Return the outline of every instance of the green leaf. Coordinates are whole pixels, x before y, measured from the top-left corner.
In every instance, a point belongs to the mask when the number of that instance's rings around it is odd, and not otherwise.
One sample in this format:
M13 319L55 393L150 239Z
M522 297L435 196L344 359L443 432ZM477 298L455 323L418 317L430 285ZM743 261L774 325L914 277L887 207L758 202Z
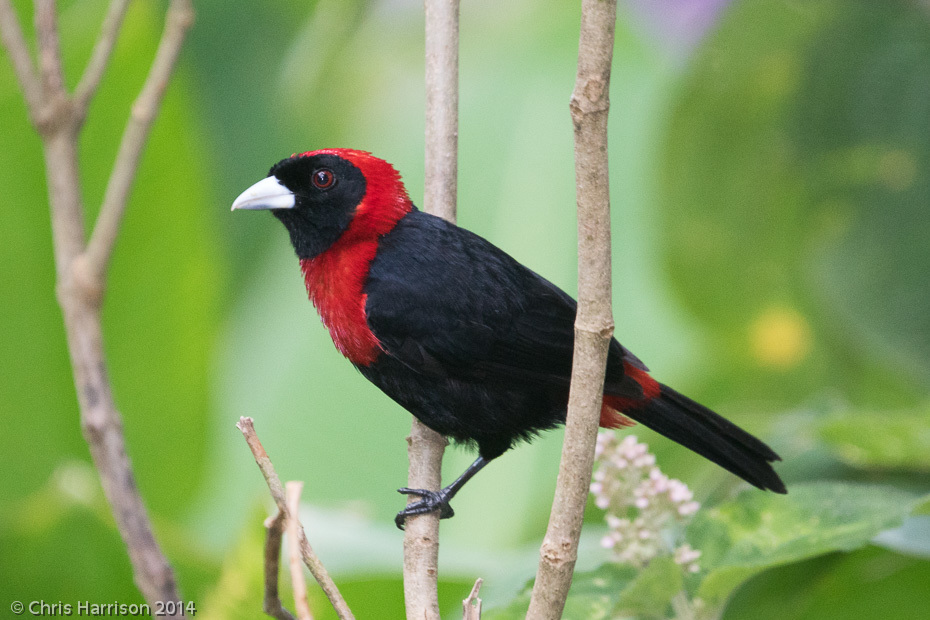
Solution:
M918 496L886 486L861 485L823 482L791 486L786 496L746 491L733 500L713 508L700 511L686 532L691 546L702 551L701 565L707 573L696 593L710 605L719 605L745 580L766 568L789 563L835 551L848 551L864 546L880 531L899 525L923 500Z
M930 471L930 411L923 413L899 414L855 414L825 421L819 426L818 435L830 451L846 464L856 467L865 468L914 470ZM880 432L869 432L876 424L880 424Z
M641 618L665 618L672 599L683 587L682 569L669 557L658 557L640 571L629 565L606 563L594 570L575 574L562 616L565 620L590 620L602 618L632 617ZM532 580L511 603L504 607L487 610L483 615L484 619L501 620L516 618L523 618L529 605L533 585Z
M723 619L730 620L846 620L857 618L880 618L884 620L911 620L925 616L924 611L930 608L930 562L869 546L848 554L836 553L769 570L748 581L729 601Z
M650 562L620 594L615 610L622 615L630 615L638 618L665 617L672 598L683 588L683 578L682 567L676 564L671 557L666 556L657 558Z
M636 569L630 566L607 563L593 571L575 574L562 617L567 620L594 620L613 617L614 609L621 593L631 587L638 581ZM483 620L510 620L524 617L529 606L533 585L532 580L515 599L505 607L485 610L482 615ZM640 602L637 597L653 588L648 577L645 582L636 587L632 594L632 603Z

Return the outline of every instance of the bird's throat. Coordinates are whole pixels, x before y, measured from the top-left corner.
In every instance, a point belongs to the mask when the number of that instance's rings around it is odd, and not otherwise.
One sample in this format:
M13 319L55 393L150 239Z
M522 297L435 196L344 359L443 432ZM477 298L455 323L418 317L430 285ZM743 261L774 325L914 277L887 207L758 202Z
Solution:
M366 298L363 287L377 249L377 240L349 242L344 238L338 241L327 251L311 259L302 259L300 263L309 297L330 333L336 348L355 365L367 366L374 362L382 350L381 344L368 325L365 308Z

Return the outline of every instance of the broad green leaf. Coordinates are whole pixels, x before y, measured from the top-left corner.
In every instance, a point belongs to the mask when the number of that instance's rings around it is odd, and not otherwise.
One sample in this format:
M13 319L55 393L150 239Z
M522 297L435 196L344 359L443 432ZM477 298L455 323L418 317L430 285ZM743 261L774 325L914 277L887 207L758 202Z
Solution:
M912 620L925 617L930 605L930 562L869 546L848 554L835 553L768 570L751 579L734 594L723 615L724 620L849 620L855 618L880 618L884 620Z
M923 500L918 496L889 487L822 482L792 485L787 496L747 491L731 501L699 512L686 531L692 547L702 551L701 566L707 573L696 594L711 605L720 605L740 583L764 569L836 551L848 551L864 546L879 532L899 525Z
M818 430L819 437L833 453L848 465L861 468L916 470L925 471L930 470L930 412L909 414L877 413L850 415L822 422Z

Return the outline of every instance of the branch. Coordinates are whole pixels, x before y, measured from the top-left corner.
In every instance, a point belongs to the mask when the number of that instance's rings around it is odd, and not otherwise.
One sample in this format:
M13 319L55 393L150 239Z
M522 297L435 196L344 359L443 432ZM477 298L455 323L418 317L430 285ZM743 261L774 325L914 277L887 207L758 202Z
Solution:
M56 292L62 310L81 418L81 428L119 531L127 547L135 582L153 609L158 601L180 600L173 572L155 539L149 518L134 478L122 428L122 420L114 402L105 362L101 317L103 281L89 272L83 253L85 249L84 209L82 205L77 142L83 114L76 110L64 87L56 10L54 0L35 0L35 25L38 43L38 72L33 74L28 52L8 0L0 0L3 39L11 51L11 57L22 86L32 121L42 140L48 187L57 280Z
M480 620L482 608L482 599L478 596L483 580L478 577L468 597L463 602L463 620Z
M457 174L458 44L459 0L425 0L425 37L426 128L424 210L454 222L456 214ZM438 577L439 513L433 512L406 519L404 546L404 591L407 618L439 619ZM407 439L409 460L408 487L436 490L441 487L441 465L446 439L414 418L410 435Z
M527 617L533 619L560 619L571 583L590 480L602 398L607 351L612 336L610 223L607 148L607 118L609 106L609 84L616 15L616 0L583 0L577 77L570 107L574 127L579 249L579 301L575 327L574 355L565 436L556 490L546 535L540 551L540 560Z
M276 515L267 519L264 524L267 530L265 547L264 566L264 581L265 587L263 605L263 612L279 620L295 620L293 615L283 607L278 590L279 563L281 552L283 529L286 523L285 514L279 511Z
M426 34L426 79L426 130L424 206L425 210L454 223L456 219L457 185L458 91L459 5L459 0L425 0Z
M39 67L39 74L46 97L51 97L65 92L57 24L56 6L54 0L36 0L34 18L38 45Z
M404 593L407 618L439 619L438 582L439 513L433 512L406 518L404 537ZM448 442L443 436L430 429L414 417L410 434L407 438L409 463L408 484L411 488L438 490L441 486L441 463L444 449Z
M193 23L194 13L190 0L171 0L167 13L163 34L147 78L139 95L132 106L131 112L107 186L99 215L86 251L88 267L94 277L101 280L106 272L141 156L147 137L158 111L166 88L179 56L187 31ZM94 86L92 73L84 87ZM104 27L104 35L109 34L109 28ZM112 16L114 10L112 6L108 18ZM94 59L98 56L95 48Z
M24 38L19 21L10 0L0 0L0 40L6 48L21 88L31 117L35 123L44 100L41 82L38 77L27 45Z
M286 521L286 527L288 538L288 546L289 564L296 610L299 620L314 620L308 602L306 585L301 568L300 559L299 530L301 526L297 518L299 510L299 501L303 483L298 481L288 481L286 485L286 499L289 515Z
M93 50L92 55L74 92L74 99L77 109L81 111L82 116L85 114L90 101L96 92L111 56L129 4L129 0L112 0L101 28L101 33Z
M297 516L288 507L284 489L271 461L257 436L252 418L242 416L236 426L242 432L247 443L252 452L257 464L265 479L280 514L284 515L285 521L293 517L299 527L298 538L302 560L329 599L340 620L354 620L354 616L323 565L308 542L303 527L297 520ZM266 541L266 603L268 598L269 586L267 579L269 578L268 561L270 541ZM269 539L273 536L269 527ZM274 590L276 599L277 586L275 585ZM273 574L277 580L277 569ZM280 532L277 540L280 545Z

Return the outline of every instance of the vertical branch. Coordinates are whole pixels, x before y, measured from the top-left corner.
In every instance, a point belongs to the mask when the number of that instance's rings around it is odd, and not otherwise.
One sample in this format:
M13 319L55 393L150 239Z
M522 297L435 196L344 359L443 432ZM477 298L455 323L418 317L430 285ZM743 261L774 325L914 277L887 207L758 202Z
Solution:
M456 214L457 174L458 74L458 40L459 0L425 0L426 133L424 207L426 211L454 222ZM406 613L408 618L439 619L438 580L439 513L433 512L407 519L404 543L404 580ZM408 487L438 490L441 485L441 463L446 440L414 418L408 442L409 469Z
M286 501L289 513L286 524L286 528L288 539L288 547L289 565L297 618L301 620L313 620L307 596L307 590L302 571L299 537L301 526L298 520L299 504L303 483L299 481L288 481L285 486Z
M58 33L56 8L54 0L35 0L34 20L38 43L39 71L46 97L65 94Z
M459 0L425 0L426 34L425 47L426 127L424 209L453 223L456 219L457 185L458 95Z
M263 610L266 614L278 620L295 620L293 615L284 607L280 599L278 587L279 567L282 542L283 529L286 524L286 515L279 510L274 516L265 520L266 536L264 555L264 585Z
M602 397L607 352L613 329L611 302L611 266L607 131L610 74L616 15L616 0L583 0L577 77L570 105L574 127L579 249L579 303L575 326L575 344L565 437L556 490L546 535L540 551L540 560L527 619L557 619L561 617L573 574L584 509L589 487Z

